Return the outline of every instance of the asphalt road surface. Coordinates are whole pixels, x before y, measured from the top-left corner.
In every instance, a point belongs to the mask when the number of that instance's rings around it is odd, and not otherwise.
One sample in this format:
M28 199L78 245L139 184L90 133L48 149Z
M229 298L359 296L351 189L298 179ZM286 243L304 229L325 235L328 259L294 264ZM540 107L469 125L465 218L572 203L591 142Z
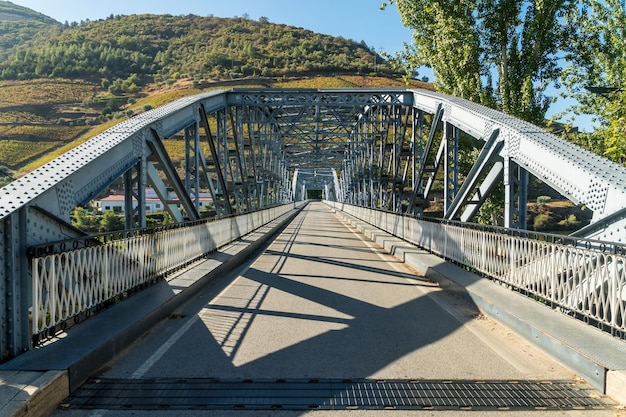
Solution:
M209 286L203 293L131 347L90 382L92 387L111 387L108 400L80 406L77 399L69 399L60 406L55 416L249 416L343 415L348 416L452 415L457 416L502 415L618 416L620 412L602 407L596 411L579 407L491 407L445 406L393 407L389 405L331 407L308 391L310 386L320 387L338 384L387 390L390 384L437 384L443 388L463 383L468 391L457 395L481 396L476 389L492 382L496 390L512 388L522 398L521 387L526 383L539 384L541 389L562 383L571 387L587 387L575 374L491 318L480 315L476 307L441 290L435 283L428 281L363 237L321 203L312 203L307 206L257 258ZM277 383L289 388L309 406L290 410L289 402L268 404L266 408L247 405L244 399L233 399L234 407L218 409L187 404L191 385L205 383L205 389L237 389L257 383L256 389L276 390ZM138 392L154 388L152 400L140 400L131 387L143 384ZM168 403L154 403L177 390L179 398ZM100 391L89 391L86 386L82 397L106 396ZM595 399L599 394L590 390Z

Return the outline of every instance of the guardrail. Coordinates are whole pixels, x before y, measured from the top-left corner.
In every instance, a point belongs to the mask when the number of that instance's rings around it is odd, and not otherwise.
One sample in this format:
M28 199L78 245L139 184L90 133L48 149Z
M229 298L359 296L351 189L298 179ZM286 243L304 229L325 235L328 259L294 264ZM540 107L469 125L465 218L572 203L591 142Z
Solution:
M43 336L52 336L71 319L78 321L81 315L110 302L124 293L148 284L208 254L281 216L294 208L295 204L291 203L263 210L217 220L198 221L169 228L135 231L104 236L86 238L54 243L29 249L33 283L31 325L33 339L36 343Z
M612 243L550 235L526 231L464 224L457 222L435 222L346 204L327 202L331 206L435 254L490 278L510 288L528 295L564 313L578 318L620 338L626 339L626 247Z

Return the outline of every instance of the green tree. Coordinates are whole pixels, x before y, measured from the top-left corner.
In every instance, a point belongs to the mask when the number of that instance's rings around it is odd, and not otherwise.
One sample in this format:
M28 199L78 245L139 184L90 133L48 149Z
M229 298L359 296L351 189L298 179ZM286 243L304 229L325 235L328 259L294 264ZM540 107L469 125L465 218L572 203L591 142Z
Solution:
M622 164L626 163L626 94L624 83L626 79L626 11L622 0L582 0L583 6L571 11L567 16L567 22L575 31L567 50L567 58L571 64L564 69L562 82L567 88L569 96L578 102L572 109L575 114L584 114L593 115L600 126L595 132L583 134L576 138L579 144ZM606 89L596 90L588 91L587 87L602 87Z
M417 68L424 66L431 68L435 76L435 84L440 91L499 108L507 113L538 124L543 124L545 115L551 100L544 94L549 83L556 80L559 74L558 55L568 37L569 30L562 18L574 5L574 0L465 0L461 1L439 0L389 0L381 5L395 4L405 25L413 29L413 45L408 46L401 58L406 62L411 74ZM497 79L492 81L492 74L497 74Z
M115 231L124 229L124 224L122 220L111 210L105 212L102 219L100 224L101 228L107 231Z

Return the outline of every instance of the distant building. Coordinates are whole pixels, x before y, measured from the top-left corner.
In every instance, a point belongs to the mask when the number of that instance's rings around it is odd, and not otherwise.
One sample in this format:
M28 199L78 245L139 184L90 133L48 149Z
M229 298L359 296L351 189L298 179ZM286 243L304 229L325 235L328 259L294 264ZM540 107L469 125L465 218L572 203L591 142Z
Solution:
M98 200L94 200L95 207L101 211L105 212L111 210L120 214L124 213L125 207L124 195L118 194L113 194ZM149 188L146 192L146 198L145 205L146 213L152 213L165 210L165 205L158 197L155 191ZM207 206L212 204L212 196L208 193L199 193L199 206L200 210ZM137 202L135 198L133 198L133 208L137 208ZM178 198L174 197L169 200L176 202ZM176 204L179 208L180 208L180 204Z

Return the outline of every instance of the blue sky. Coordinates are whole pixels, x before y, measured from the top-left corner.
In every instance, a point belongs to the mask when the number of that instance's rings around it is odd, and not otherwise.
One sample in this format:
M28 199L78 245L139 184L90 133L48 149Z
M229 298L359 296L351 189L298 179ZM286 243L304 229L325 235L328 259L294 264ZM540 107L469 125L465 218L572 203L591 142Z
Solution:
M86 19L95 20L118 14L126 15L147 13L180 15L193 14L202 16L233 17L247 14L249 18L256 20L262 16L267 17L271 22L301 27L320 33L352 39L356 41L364 41L371 47L391 53L403 49L403 42L410 42L410 30L404 27L394 5L383 11L379 9L382 0L315 0L311 1L291 0L153 0L107 0L103 1L81 0L9 0L14 3L30 8L53 18L60 22L79 22Z

